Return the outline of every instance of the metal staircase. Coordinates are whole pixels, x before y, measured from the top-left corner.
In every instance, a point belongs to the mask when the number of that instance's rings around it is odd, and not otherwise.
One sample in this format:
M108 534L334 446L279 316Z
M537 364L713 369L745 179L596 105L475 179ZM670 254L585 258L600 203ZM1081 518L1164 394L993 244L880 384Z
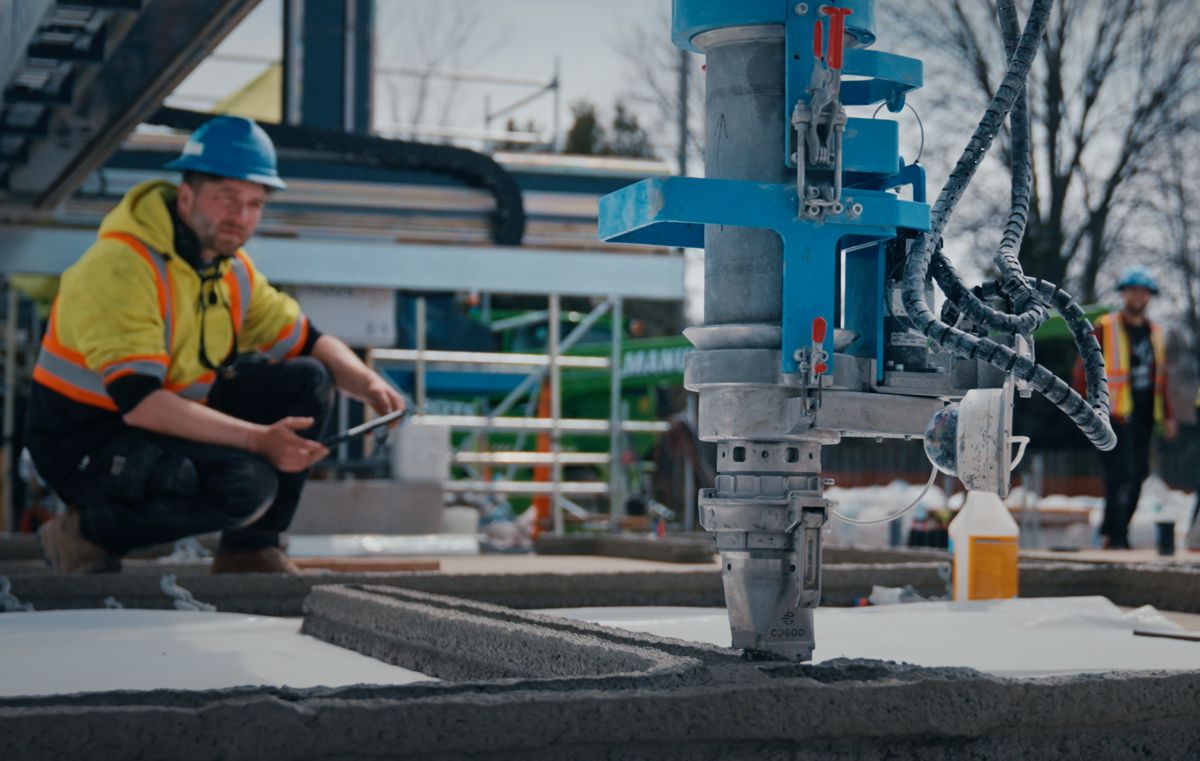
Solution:
M106 160L138 123L157 110L166 96L257 4L258 0L11 0L0 7L0 221L35 217L66 199L90 172Z

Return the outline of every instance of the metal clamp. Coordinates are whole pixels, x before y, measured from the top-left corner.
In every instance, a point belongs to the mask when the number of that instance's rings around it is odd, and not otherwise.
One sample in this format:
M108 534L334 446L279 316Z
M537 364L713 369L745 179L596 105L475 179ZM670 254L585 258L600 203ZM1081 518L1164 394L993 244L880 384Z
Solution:
M786 531L791 536L797 557L796 584L797 595L795 605L813 609L819 605L821 594L821 581L822 531L825 524L830 503L826 500L803 492L790 492L788 497L794 519Z

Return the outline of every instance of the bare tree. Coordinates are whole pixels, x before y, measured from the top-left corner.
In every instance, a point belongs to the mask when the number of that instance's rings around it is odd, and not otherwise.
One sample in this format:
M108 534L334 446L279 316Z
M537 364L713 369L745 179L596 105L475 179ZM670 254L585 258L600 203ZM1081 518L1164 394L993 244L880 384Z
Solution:
M413 2L409 0L381 0L379 7L378 64L383 70L379 79L388 94L388 111L394 124L424 125L431 119L437 126L447 126L455 116L455 110L462 101L463 80L457 77L439 75L447 71L473 69L499 50L505 35L490 22L483 5L462 0L438 0L430 2ZM398 66L416 72L400 76L387 74L388 66Z
M1029 86L1035 151L1035 191L1022 258L1028 273L1070 285L1086 302L1096 299L1099 273L1114 252L1135 248L1147 229L1136 224L1147 203L1139 177L1172 160L1169 148L1171 136L1195 130L1200 89L1200 18L1193 0L1058 0ZM950 132L965 141L973 115L980 113L1003 75L1006 63L993 0L913 0L881 7L886 25L903 30L914 53L925 60L928 73L925 93L914 97L926 105L925 121L933 133ZM1008 142L1002 138L994 157L1008 166Z
M624 29L614 46L624 60L625 76L629 85L622 98L632 110L646 118L647 132L651 135L654 152L660 156L679 156L680 126L683 107L680 95L680 67L688 68L686 100L687 118L686 140L689 161L701 166L703 160L705 87L701 56L689 53L685 57L671 41L671 17L668 11L655 17L651 23Z
M1162 162L1157 172L1145 178L1149 200L1146 211L1145 227L1158 233L1153 237L1148 236L1138 253L1140 259L1156 263L1164 296L1173 303L1174 311L1182 313L1186 339L1192 349L1200 348L1200 207L1200 155L1200 141L1194 136L1172 135L1166 144L1173 160Z

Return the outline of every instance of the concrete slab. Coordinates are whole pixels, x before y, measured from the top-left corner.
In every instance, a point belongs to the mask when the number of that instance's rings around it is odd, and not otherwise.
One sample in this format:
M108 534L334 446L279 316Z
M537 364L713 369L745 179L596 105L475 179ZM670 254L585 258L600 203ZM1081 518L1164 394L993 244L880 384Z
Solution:
M929 669L877 661L839 660L817 665L744 662L728 651L470 602L363 586L349 589L322 589L313 597L313 627L333 624L342 643L398 661L422 659L446 683L316 690L269 689L191 692L123 693L0 700L0 756L43 759L87 754L150 759L300 759L358 757L443 760L450 759L665 759L669 761L721 759L957 759L1193 757L1200 751L1200 673L1141 673L1029 680L997 678L967 669ZM465 663L493 652L506 677L452 681Z

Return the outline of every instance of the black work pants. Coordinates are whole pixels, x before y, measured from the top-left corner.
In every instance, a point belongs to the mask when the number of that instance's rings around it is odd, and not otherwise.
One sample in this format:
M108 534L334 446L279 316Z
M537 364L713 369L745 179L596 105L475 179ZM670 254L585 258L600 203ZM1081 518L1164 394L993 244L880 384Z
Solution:
M137 548L216 531L222 532L221 544L232 549L254 550L278 545L295 512L308 473L281 473L262 457L243 450L195 442L129 427L86 458L81 468L55 487L63 499L80 509L82 534L91 541L119 555ZM332 406L332 385L329 371L316 359L304 357L276 364L254 363L239 364L233 377L219 379L210 394L209 406L237 418L267 425L287 416L314 417L315 425L300 435L313 439L320 438Z
M1153 427L1148 421L1135 420L1129 423L1119 423L1114 420L1113 427L1118 439L1116 447L1108 452L1100 452L1105 489L1105 509L1100 534L1108 539L1108 546L1114 548L1129 548L1128 527L1138 504L1143 483L1149 475L1149 461Z

